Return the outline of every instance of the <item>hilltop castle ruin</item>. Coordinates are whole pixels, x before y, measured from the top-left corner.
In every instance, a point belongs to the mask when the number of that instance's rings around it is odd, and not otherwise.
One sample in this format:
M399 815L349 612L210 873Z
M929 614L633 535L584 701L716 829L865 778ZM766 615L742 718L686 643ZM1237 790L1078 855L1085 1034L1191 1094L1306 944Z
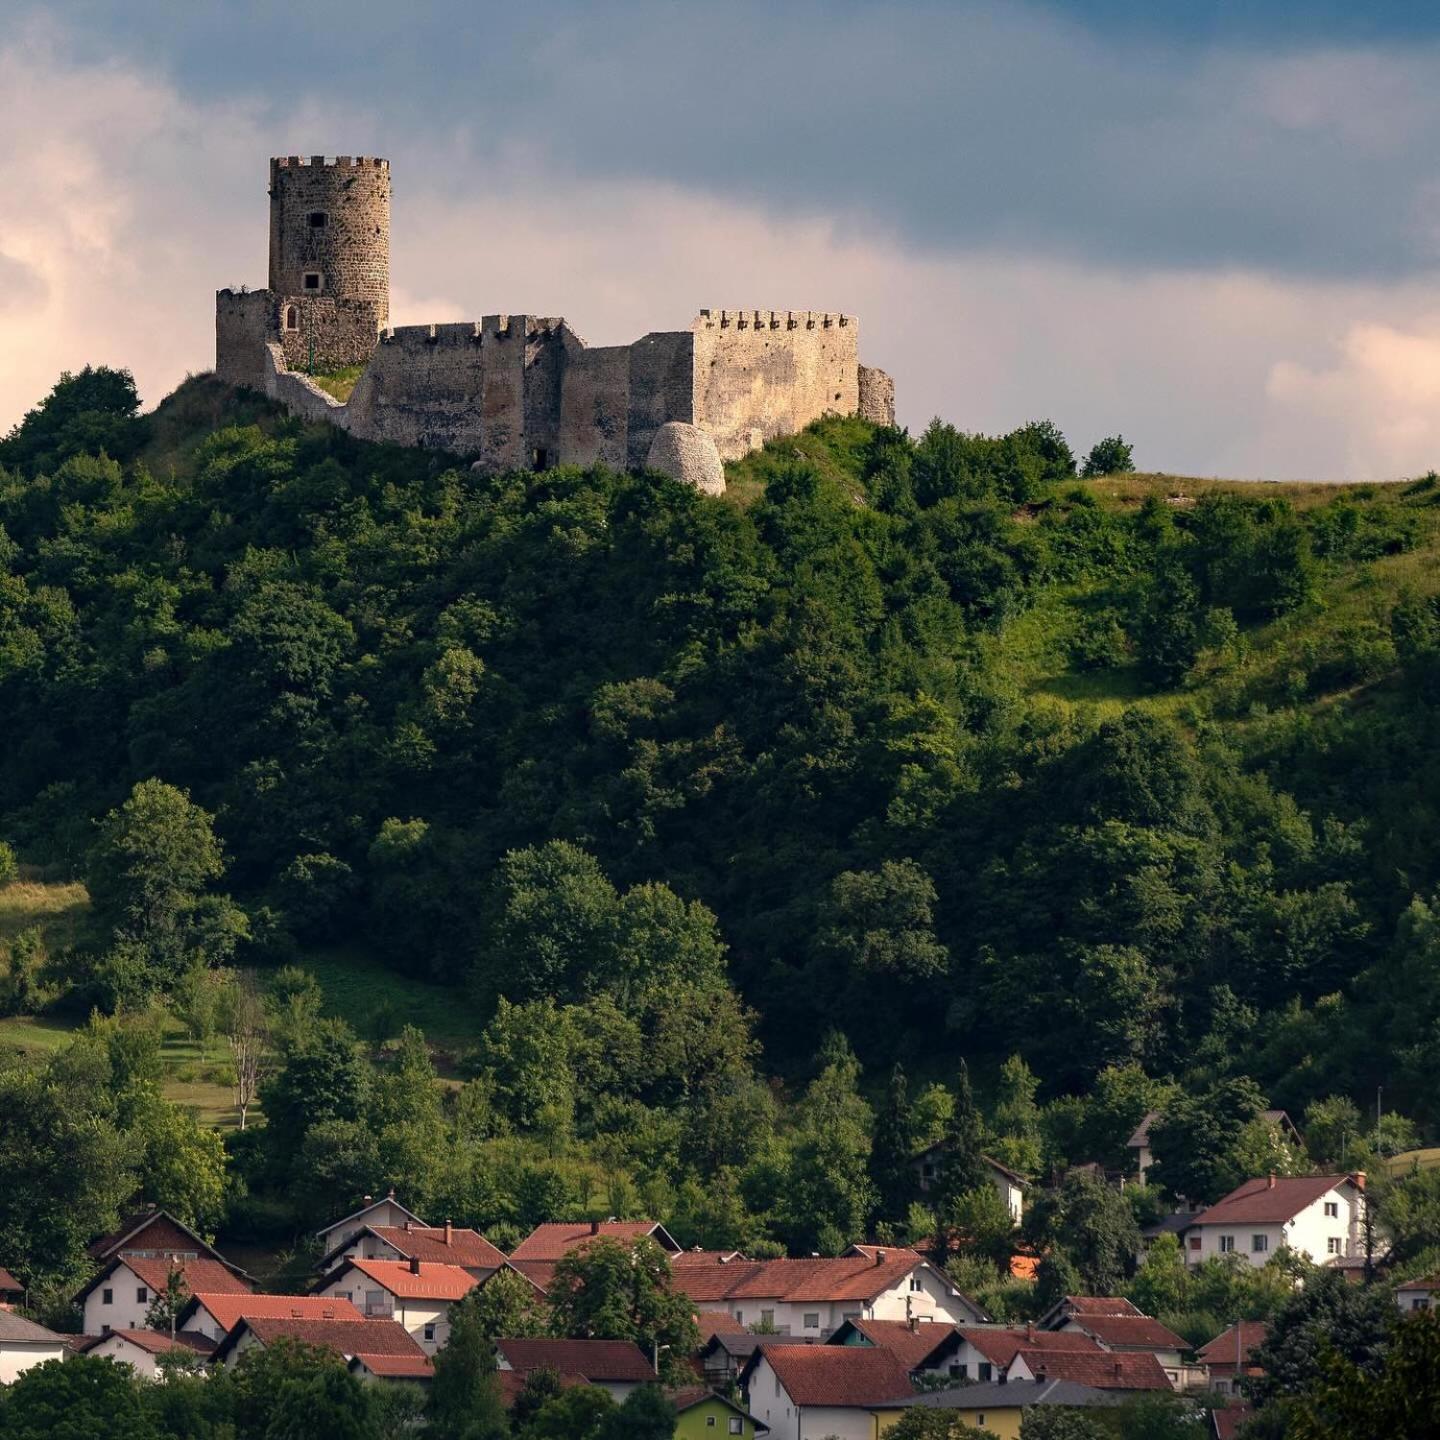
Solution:
M651 465L710 489L724 489L720 460L739 458L771 438L792 433L827 413L858 413L887 424L893 422L893 385L884 372L858 364L858 324L852 316L816 311L703 310L686 330L652 333L627 346L588 347L563 319L497 314L472 323L388 327L390 174L388 161L373 157L290 157L271 159L269 288L218 291L216 372L221 379L265 392L305 418L324 419L365 439L448 449L471 457L486 472L600 462L618 468ZM365 366L346 403L338 402L308 377L355 365Z

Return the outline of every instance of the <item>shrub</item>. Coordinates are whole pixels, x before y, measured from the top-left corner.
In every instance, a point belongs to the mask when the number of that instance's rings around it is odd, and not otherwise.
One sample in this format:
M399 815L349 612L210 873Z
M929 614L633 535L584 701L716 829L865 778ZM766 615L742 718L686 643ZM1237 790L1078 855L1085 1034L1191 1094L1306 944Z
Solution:
M1093 446L1086 459L1081 473L1084 478L1093 478L1106 475L1132 473L1135 469L1133 458L1133 447L1118 435L1100 440Z

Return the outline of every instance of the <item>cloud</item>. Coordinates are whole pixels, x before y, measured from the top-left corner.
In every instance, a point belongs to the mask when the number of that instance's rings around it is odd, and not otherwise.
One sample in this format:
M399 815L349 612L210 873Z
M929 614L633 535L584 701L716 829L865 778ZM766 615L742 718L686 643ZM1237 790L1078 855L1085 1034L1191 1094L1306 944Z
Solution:
M477 153L465 128L397 133L387 145L371 105L316 98L282 108L256 95L195 99L161 71L128 63L77 59L65 33L49 27L0 41L0 194L24 199L0 208L0 428L14 422L64 370L95 362L130 366L152 405L183 377L213 364L213 290L265 279L267 155L318 150L389 153L394 167L393 313L397 323L470 318L499 311L565 315L591 343L618 343L687 324L700 306L844 309L860 317L863 354L896 376L902 421L917 429L938 413L968 429L1001 430L1045 414L1081 445L1123 430L1142 464L1179 473L1335 478L1428 469L1440 405L1421 373L1435 374L1440 328L1415 321L1435 304L1425 280L1360 283L1285 277L1245 268L1099 263L986 244L946 250L915 245L903 224L856 226L846 192L816 201L775 203L764 191L653 178L579 179L521 128L493 138L482 184L464 180ZM1289 123L1324 126L1326 117L1296 112Z

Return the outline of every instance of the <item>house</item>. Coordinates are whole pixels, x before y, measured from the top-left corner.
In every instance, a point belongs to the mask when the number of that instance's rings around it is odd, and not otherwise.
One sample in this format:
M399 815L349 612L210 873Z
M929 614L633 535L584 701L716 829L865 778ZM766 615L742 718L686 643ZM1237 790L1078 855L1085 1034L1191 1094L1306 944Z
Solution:
M740 1375L749 1413L768 1427L773 1440L874 1440L884 1415L902 1412L915 1395L906 1365L894 1352L878 1347L779 1345L764 1343L756 1351Z
M708 1340L703 1341L698 1354L698 1362L706 1383L716 1388L725 1389L736 1382L745 1365L762 1343L774 1345L781 1344L811 1345L821 1343L819 1339L794 1336L759 1335L743 1327L736 1331L715 1332Z
M168 1212L152 1205L127 1217L115 1230L91 1243L87 1248L90 1257L101 1265L115 1257L136 1257L145 1259L170 1258L185 1260L207 1258L223 1266L241 1279L246 1279L243 1271L228 1261L196 1232Z
M108 1359L128 1365L138 1376L148 1379L159 1379L163 1373L159 1361L166 1355L177 1354L195 1363L207 1359L214 1349L214 1342L202 1335L178 1333L173 1337L167 1333L151 1329L126 1329L84 1338L75 1348L77 1353Z
M69 1346L74 1337L62 1336L9 1311L0 1311L0 1385L10 1384L32 1367L50 1360L64 1360L70 1353Z
M1436 1298L1440 1290L1440 1273L1426 1278L1404 1282L1396 1286L1395 1294L1398 1307L1405 1313L1428 1310L1440 1303Z
M1182 1356L1190 1348L1186 1341L1157 1320L1145 1315L1129 1301L1119 1297L1066 1297L1038 1322L1043 1328L1061 1333L1076 1332L1091 1336L1105 1351L1154 1353L1174 1389L1183 1388L1194 1379Z
M829 1337L828 1345L871 1346L888 1349L902 1360L912 1375L923 1373L945 1373L948 1362L960 1343L958 1333L953 1326L889 1320L860 1319L846 1322Z
M150 1309L157 1297L165 1294L173 1276L178 1276L188 1294L203 1293L248 1295L254 1287L230 1265L207 1256L154 1256L128 1251L114 1254L74 1298L82 1310L84 1334L94 1335L121 1330L147 1328Z
M742 1437L746 1440L755 1440L755 1436L767 1433L768 1427L756 1419L733 1401L706 1386L695 1386L665 1392L677 1412L676 1440L715 1440L718 1436Z
M327 1274L344 1261L351 1259L374 1259L394 1261L419 1260L423 1262L460 1266L481 1282L507 1263L505 1255L476 1230L457 1227L448 1222L442 1227L417 1226L408 1222L402 1226L366 1224L327 1253L316 1268Z
M1218 1202L1196 1214L1185 1234L1185 1258L1196 1266L1212 1256L1241 1255L1252 1265L1262 1266L1284 1245L1318 1264L1336 1256L1351 1256L1363 1251L1365 1176L1359 1174L1288 1177L1271 1176L1246 1181Z
M1064 1350L1030 1350L1018 1352L1006 1371L1005 1377L1009 1383L1028 1380L1063 1379L1097 1389L1128 1394L1146 1391L1170 1391L1173 1387L1156 1357L1149 1352L1119 1352Z
M509 1262L542 1290L548 1290L558 1262L574 1250L600 1239L609 1239L628 1245L642 1238L650 1238L672 1257L681 1254L681 1248L658 1221L605 1221L591 1220L578 1222L549 1222L538 1225L511 1254Z
M1019 1174L990 1157L981 1156L990 1178L1014 1223L1018 1225L1023 1217L1024 1193L1027 1183ZM938 1179L944 1159L945 1141L940 1141L919 1152L912 1161L920 1191L925 1194Z
M627 1341L587 1339L501 1339L496 1342L496 1362L501 1373L513 1372L525 1377L537 1370L551 1370L562 1376L579 1377L583 1382L605 1389L618 1403L643 1385L656 1383L656 1368L637 1345Z
M351 1302L329 1297L258 1294L239 1294L200 1292L191 1296L176 1318L177 1334L199 1336L217 1343L225 1338L241 1319L250 1317L271 1319L356 1320L364 1318Z
M397 1200L393 1187L385 1197L375 1201L371 1196L364 1196L361 1209L321 1228L316 1233L322 1255L327 1255L342 1247L348 1240L367 1226L401 1227L408 1222L424 1228L424 1222Z
M325 1279L316 1295L352 1302L366 1318L394 1319L415 1336L427 1354L433 1355L449 1339L449 1305L465 1296L481 1282L461 1266L426 1263L414 1258L408 1261L355 1259L344 1263Z
M427 1384L434 1378L434 1365L429 1356L415 1355L364 1354L353 1355L348 1363L349 1373L364 1381L404 1381Z
M1160 1111L1151 1111L1145 1115L1127 1142L1132 1167L1140 1184L1146 1184L1148 1171L1153 1162L1150 1140L1151 1127L1160 1117ZM1286 1112L1282 1110L1264 1110L1260 1117L1270 1125L1284 1142L1298 1149L1303 1147L1303 1140L1300 1133Z
M747 1327L726 1310L701 1309L696 1311L695 1318L700 1335L700 1342L702 1347L713 1337L720 1334L733 1335L749 1333Z
M728 1263L736 1260L742 1260L746 1258L739 1250L704 1250L697 1246L670 1256L670 1265Z
M849 1319L889 1319L949 1324L986 1318L980 1308L961 1294L943 1273L913 1250L868 1247L862 1252L829 1259L818 1258L679 1265L672 1270L673 1285L704 1309L725 1307L737 1321L783 1335L798 1335L823 1341Z
M1080 1408L1116 1404L1118 1399L1115 1394L1065 1380L1047 1379L1041 1381L1007 1383L1000 1380L916 1395L910 1405L928 1409L941 1409L951 1413L967 1426L986 1429L1005 1440L1019 1440L1022 1421L1026 1412L1036 1407ZM888 1412L883 1418L878 1431L882 1435L896 1423L903 1413Z
M15 1305L22 1303L24 1298L24 1288L16 1277L6 1268L0 1266L0 1309L8 1309Z
M955 1331L955 1344L932 1371L956 1380L988 1383L1003 1380L1016 1359L1022 1352L1046 1355L1061 1351L1075 1351L1103 1355L1101 1347L1090 1337L1079 1333L1041 1330L1032 1323L1024 1327L962 1326Z
M1208 1370L1208 1387L1217 1394L1236 1396L1244 1393L1243 1380L1265 1373L1251 1361L1252 1352L1266 1339L1268 1327L1264 1322L1242 1321L1229 1327L1198 1350L1198 1360Z
M234 1366L247 1351L283 1340L330 1350L349 1363L357 1357L363 1358L368 1366L374 1356L410 1360L414 1366L428 1358L413 1337L398 1323L388 1320L318 1319L256 1316L241 1318L213 1353L214 1365Z

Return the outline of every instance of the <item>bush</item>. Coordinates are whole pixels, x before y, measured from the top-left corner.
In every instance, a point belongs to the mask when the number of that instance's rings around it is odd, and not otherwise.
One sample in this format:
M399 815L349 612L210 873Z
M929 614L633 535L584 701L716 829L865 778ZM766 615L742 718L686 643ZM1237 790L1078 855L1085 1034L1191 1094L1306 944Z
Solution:
M18 871L18 866L14 850L9 844L0 839L0 885L6 884L16 878Z
M1095 478L1101 476L1134 472L1133 447L1118 435L1103 439L1094 445L1086 459L1081 473L1083 478Z

